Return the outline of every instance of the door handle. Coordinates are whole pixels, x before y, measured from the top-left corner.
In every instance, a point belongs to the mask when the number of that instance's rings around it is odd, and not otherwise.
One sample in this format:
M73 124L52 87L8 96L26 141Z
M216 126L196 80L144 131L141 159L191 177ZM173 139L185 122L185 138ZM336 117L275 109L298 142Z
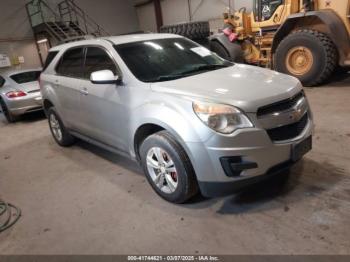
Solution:
M82 90L81 88L80 93L84 95L88 95L89 93L87 89L85 88L83 89Z

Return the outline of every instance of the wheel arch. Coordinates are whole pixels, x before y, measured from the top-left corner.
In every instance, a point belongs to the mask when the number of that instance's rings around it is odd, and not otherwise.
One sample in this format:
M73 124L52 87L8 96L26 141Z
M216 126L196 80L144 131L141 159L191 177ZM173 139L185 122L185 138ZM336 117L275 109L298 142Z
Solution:
M163 130L166 130L161 125L152 123L145 123L138 127L134 135L133 143L135 155L137 161L141 161L140 160L139 150L141 145L146 138L154 134Z
M182 147L183 148L193 164L193 156L192 156L190 151L180 134L169 125L163 122L160 122L156 120L154 121L149 121L142 124L137 128L135 134L134 132L133 141L133 147L135 159L140 162L139 148L144 140L148 137L158 132L162 131L166 131L170 133Z
M43 103L43 107L45 111L46 112L49 108L54 106L54 104L48 99L44 99Z
M344 66L348 55L350 52L350 41L348 32L343 22L339 16L335 12L331 10L323 10L321 11L314 11L303 13L294 14L290 16L286 20L276 33L272 46L272 53L274 54L277 48L281 41L293 31L301 29L313 29L326 34L330 37L337 49L339 56L339 65Z

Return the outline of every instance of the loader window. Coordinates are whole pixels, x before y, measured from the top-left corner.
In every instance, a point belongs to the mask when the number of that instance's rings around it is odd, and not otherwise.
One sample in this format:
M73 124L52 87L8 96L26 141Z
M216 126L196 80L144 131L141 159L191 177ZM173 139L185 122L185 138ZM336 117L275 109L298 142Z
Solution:
M315 4L313 0L303 0L303 5L305 9L305 11L311 11L315 10Z
M270 19L276 11L278 7L284 3L284 0L256 0L254 6L254 11L256 19L256 21L265 21Z

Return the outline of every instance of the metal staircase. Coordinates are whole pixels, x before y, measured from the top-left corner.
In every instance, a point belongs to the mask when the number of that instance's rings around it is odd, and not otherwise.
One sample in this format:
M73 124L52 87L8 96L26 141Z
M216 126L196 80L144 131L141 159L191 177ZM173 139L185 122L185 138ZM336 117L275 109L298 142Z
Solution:
M51 6L43 0L33 0L26 4L27 13L34 33L35 38L37 41L42 38L48 39L51 47L54 43L59 44L84 39L91 37L108 36L109 34L98 24L82 10L79 6L75 4L73 0L64 0L54 7Z

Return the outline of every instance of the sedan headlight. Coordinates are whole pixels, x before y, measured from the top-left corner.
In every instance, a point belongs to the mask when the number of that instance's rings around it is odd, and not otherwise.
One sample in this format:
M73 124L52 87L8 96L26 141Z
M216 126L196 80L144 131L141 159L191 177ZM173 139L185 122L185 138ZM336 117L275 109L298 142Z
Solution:
M253 125L246 115L245 115L238 109L232 106L221 104L217 104L202 102L193 102L193 107L194 111L201 120L209 127L215 131L224 134L229 134L233 133L237 129L253 127Z

